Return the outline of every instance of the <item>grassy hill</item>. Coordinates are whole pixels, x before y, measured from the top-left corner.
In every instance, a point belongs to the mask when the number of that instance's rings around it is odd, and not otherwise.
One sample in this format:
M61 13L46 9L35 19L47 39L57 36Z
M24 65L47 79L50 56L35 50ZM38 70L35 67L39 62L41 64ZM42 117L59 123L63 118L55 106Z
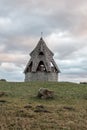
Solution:
M71 83L62 83L64 82L59 83L49 82L45 83L35 82L25 83L5 82L1 82L0 80L0 130L87 130L87 85ZM55 92L55 96L54 99L48 99L46 100L42 99L38 99L36 96L39 88L42 88L40 87L44 87L54 91ZM38 109L44 109L47 111L35 111Z

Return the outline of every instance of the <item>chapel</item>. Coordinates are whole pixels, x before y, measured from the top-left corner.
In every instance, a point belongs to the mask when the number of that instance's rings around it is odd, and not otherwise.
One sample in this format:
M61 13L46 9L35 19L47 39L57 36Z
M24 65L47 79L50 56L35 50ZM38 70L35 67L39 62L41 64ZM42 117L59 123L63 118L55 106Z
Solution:
M53 58L54 54L53 53L47 46L45 42L42 37L41 37L39 41L34 50L30 53L30 57L31 57L26 66L25 71L24 69L25 77L25 82L34 81L58 81L58 75L60 71L54 59Z

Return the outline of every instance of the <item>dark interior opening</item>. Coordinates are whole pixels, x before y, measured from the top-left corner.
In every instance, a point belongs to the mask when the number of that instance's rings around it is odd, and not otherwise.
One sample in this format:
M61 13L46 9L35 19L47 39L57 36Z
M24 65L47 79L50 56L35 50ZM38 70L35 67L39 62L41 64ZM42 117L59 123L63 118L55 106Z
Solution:
M46 71L45 65L44 65L43 61L40 61L40 62L37 68L37 71L41 71L42 72Z
M40 52L39 55L44 55L44 53L42 52Z

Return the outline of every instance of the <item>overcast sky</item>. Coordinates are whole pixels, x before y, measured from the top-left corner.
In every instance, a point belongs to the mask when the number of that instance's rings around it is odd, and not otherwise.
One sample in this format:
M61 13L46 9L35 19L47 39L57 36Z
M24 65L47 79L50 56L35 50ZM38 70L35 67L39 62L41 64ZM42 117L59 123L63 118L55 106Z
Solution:
M41 32L43 32L43 38L48 46L54 54L54 58L57 64L61 71L59 78L60 81L69 81L74 82L87 81L87 0L33 0L0 0L0 79L4 78L8 80L9 81L24 81L24 76L23 72L26 65L30 57L29 58L29 53L34 49L39 40L41 36Z

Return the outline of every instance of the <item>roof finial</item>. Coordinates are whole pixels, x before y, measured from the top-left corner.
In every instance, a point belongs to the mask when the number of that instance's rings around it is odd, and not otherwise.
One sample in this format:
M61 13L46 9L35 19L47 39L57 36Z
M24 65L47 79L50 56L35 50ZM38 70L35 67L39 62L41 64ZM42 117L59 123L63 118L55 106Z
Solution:
M41 32L41 37L43 37L43 32Z

